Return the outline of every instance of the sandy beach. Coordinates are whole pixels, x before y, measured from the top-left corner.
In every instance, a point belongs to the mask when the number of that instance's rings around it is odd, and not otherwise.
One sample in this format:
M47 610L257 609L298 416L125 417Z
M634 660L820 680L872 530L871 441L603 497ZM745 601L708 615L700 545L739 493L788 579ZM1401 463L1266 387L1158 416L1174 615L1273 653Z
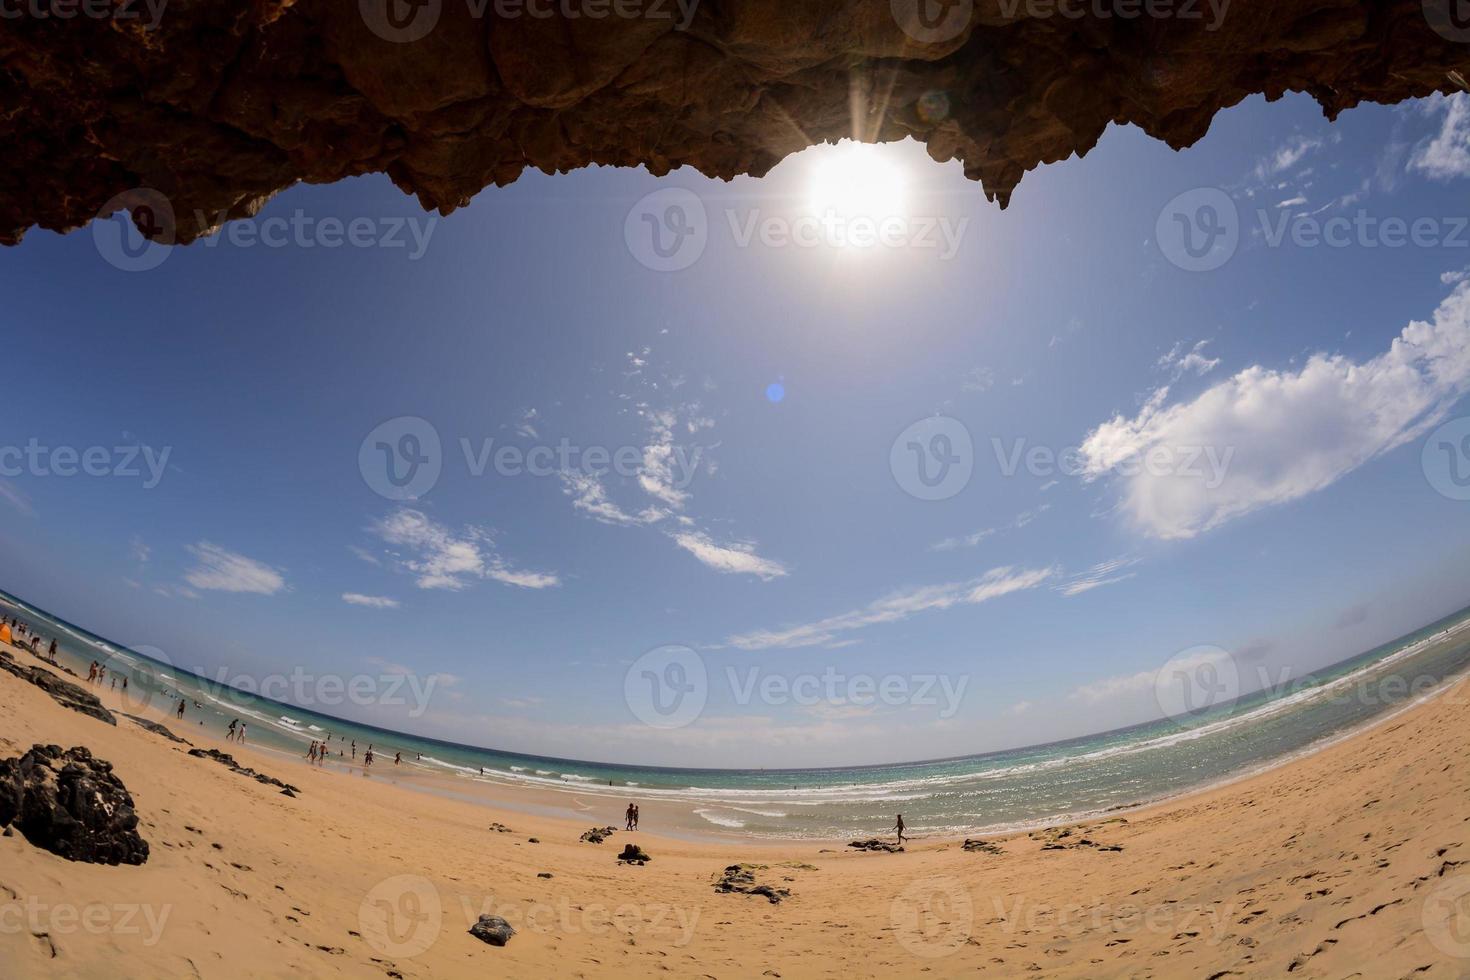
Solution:
M300 788L294 798L228 769L119 715L117 727L69 709L32 684L0 673L0 759L20 755L35 743L85 746L112 765L134 800L151 854L141 867L75 863L34 846L17 832L0 838L0 956L7 976L648 976L880 976L1038 973L1045 976L1465 976L1470 968L1470 932L1460 911L1470 890L1465 799L1470 783L1470 685L1463 681L1444 695L1310 757L1221 789L1110 820L992 839L990 849L967 849L958 841L916 841L903 853L857 852L839 843L701 843L659 836L657 812L644 811L645 830L593 844L578 839L590 826L622 824L613 807L574 823L445 797L224 742L219 734L157 715L175 734ZM728 867L739 863L755 883L790 891L783 901L714 888ZM484 913L502 916L517 932L504 947L488 946L467 930ZM646 865L619 863L616 855L631 841L651 855ZM94 689L105 706L127 710L114 691ZM35 656L9 647L18 664L39 665Z

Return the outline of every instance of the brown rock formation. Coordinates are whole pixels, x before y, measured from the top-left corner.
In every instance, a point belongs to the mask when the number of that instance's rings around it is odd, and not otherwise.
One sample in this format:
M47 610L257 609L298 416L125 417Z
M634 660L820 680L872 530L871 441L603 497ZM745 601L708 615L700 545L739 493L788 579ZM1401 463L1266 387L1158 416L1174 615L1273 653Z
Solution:
M62 232L86 223L123 190L154 188L172 204L178 228L154 227L154 236L188 242L227 217L249 216L273 194L297 181L320 183L381 170L426 207L449 213L488 184L505 185L529 166L556 173L592 164L645 165L658 175L685 164L713 176L762 175L786 155L822 140L919 138L937 161L955 158L1003 205L1027 169L1091 149L1109 122L1132 123L1177 149L1202 138L1216 112L1254 93L1307 92L1332 116L1362 101L1391 102L1453 89L1447 71L1470 72L1470 33L1434 13L1452 0L568 0L26 0L0 20L0 133L9 163L0 179L0 242L15 243L33 224Z

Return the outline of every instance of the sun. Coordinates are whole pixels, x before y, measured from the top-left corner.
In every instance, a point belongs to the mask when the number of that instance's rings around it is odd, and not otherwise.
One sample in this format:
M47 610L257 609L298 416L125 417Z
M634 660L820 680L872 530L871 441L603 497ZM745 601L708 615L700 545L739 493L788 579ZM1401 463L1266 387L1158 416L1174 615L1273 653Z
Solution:
M907 184L904 173L883 146L844 140L835 146L824 147L813 165L809 184L807 208L818 217L834 216L845 221L861 218L879 220L901 215L905 212Z

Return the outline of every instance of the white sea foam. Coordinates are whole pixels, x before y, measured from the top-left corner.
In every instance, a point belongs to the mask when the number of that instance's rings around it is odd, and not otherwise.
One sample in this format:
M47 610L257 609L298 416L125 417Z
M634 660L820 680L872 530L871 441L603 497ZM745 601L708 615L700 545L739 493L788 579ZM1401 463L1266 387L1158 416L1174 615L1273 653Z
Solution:
M724 828L737 829L745 827L745 823L737 818L719 815L708 809L700 809L692 811L697 815L710 823Z

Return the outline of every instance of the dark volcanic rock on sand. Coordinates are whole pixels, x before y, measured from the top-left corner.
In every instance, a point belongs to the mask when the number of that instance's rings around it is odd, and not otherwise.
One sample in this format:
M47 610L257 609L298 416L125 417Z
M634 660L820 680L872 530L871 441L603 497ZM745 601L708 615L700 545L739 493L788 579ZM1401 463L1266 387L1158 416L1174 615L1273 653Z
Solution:
M42 689L61 705L112 725L116 725L116 720L112 713L104 707L96 696L79 686L63 679L40 667L20 664L7 653L0 651L0 669L5 671Z
M145 718L123 712L118 712L146 730L159 735L179 744L192 745L189 741L176 735L169 729L163 725Z
M848 846L859 850L898 853L904 852L904 847L899 844L888 842L875 838L867 840L850 842Z
M480 916L476 923L469 930L470 934L491 945L503 947L516 932L503 918L488 914Z
M136 830L138 822L131 797L106 760L95 759L84 746L63 751L58 745L37 745L19 758L0 760L0 825L13 825L30 843L70 860L103 864L143 864L149 856L149 846Z
M605 841L610 836L616 832L616 828L608 825L607 827L593 828L583 833L580 838L581 841L590 843L599 844Z
M779 904L783 898L790 898L790 890L763 883L758 883L750 869L741 865L732 865L725 869L722 876L714 885L716 891L722 893L738 893L763 896L767 898L771 904Z
M251 768L243 766L236 762L231 755L213 749L205 750L194 748L187 753L191 756L211 759L220 763L234 772L254 779L258 782L293 791L293 795L300 792L299 788L258 772Z

